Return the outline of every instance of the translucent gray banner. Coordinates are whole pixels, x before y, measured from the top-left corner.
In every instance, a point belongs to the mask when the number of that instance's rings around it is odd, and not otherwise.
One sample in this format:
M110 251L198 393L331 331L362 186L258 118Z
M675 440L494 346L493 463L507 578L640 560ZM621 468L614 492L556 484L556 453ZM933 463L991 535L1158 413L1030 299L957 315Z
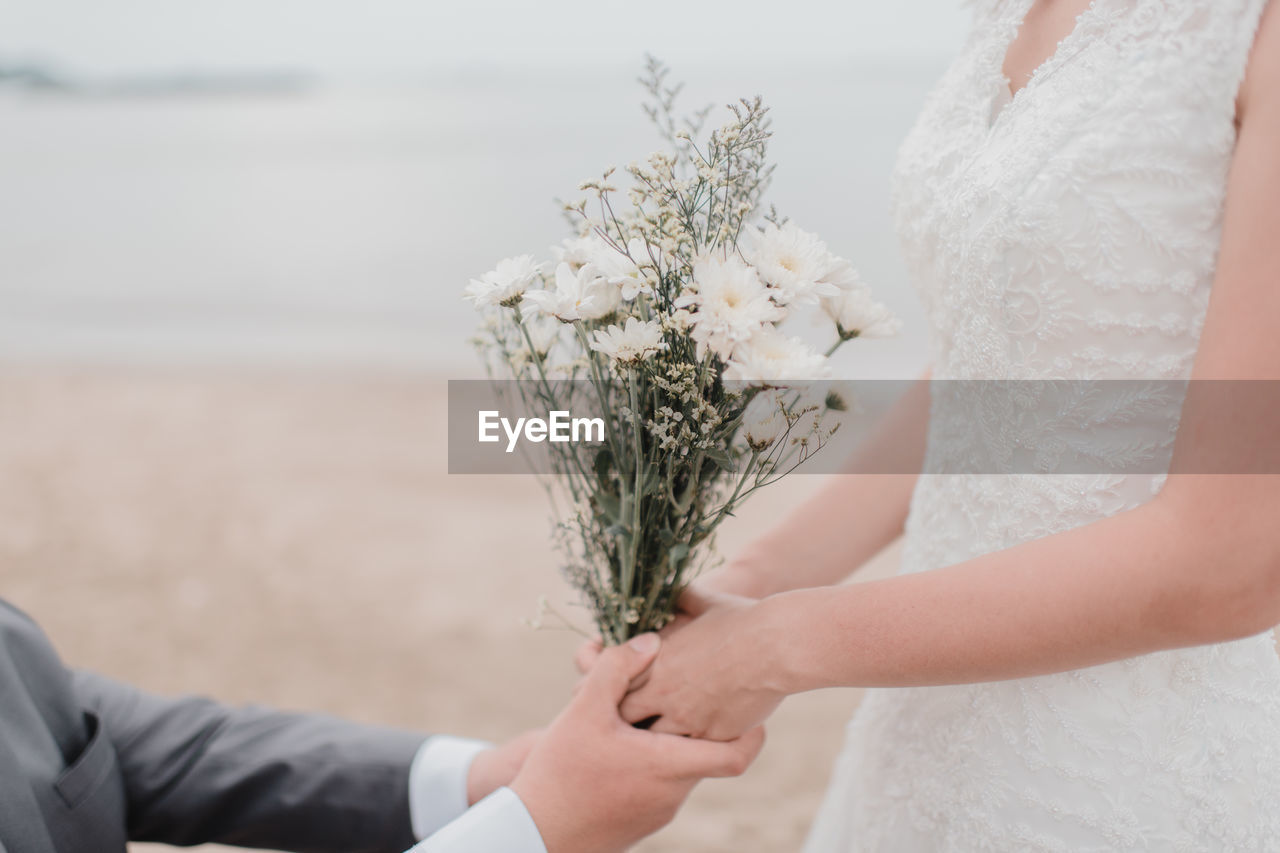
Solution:
M844 380L792 384L763 393L816 402L811 406L835 431L796 473L933 474L1280 474L1280 380ZM602 442L604 430L618 423L627 400L600 400L590 382L553 382L554 393L515 381L449 381L449 472L453 474L555 474L570 453L587 453ZM919 432L886 430L884 424L895 407L927 409L927 451L921 459ZM744 427L728 456L750 453ZM717 385L716 392L757 397L761 392ZM550 410L539 401L557 399L561 408ZM868 453L867 439L874 434L876 452ZM652 400L639 406L643 411L664 401ZM889 423L912 420L899 413ZM780 440L798 441L794 433Z

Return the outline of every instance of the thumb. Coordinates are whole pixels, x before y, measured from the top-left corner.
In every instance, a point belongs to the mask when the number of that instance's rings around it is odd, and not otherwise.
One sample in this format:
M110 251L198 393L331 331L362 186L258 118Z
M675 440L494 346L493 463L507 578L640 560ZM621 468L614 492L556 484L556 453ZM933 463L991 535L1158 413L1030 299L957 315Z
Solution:
M654 633L646 633L633 638L623 645L605 649L583 681L576 702L582 702L606 704L615 710L628 692L632 681L646 670L657 656L661 643L659 636Z

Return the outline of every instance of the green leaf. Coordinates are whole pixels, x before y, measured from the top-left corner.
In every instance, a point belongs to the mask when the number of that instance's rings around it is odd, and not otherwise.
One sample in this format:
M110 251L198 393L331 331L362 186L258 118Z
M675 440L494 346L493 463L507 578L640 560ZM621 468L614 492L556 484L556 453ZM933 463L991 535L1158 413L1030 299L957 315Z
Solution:
M719 448L712 448L704 451L705 456L722 469L728 472L735 472L735 465L733 459L727 452Z
M597 453L593 461L593 468L602 488L612 492L612 474L614 463L613 455L610 449L603 447Z
M620 517L621 507L619 499L615 495L605 492L598 492L591 496L599 511L611 519L616 520Z
M669 563L672 568L679 568L687 558L690 552L689 544L681 543L670 548L668 552L668 557Z

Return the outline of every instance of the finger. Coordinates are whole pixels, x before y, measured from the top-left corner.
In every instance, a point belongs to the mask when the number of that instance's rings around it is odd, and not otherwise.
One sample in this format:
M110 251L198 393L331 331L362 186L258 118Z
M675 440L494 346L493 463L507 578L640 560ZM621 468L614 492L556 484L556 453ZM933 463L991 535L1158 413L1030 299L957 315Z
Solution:
M604 650L592 670L585 676L574 702L607 705L616 715L616 710L629 690L631 682L648 668L656 657L662 641L656 633L646 633L632 639L625 644Z
M717 598L717 594L708 590L703 589L695 584L687 587L679 598L678 605L680 611L694 617L701 615L715 605Z
M629 693L634 693L640 690L651 680L655 667L651 665L632 681L629 688Z
M681 736L694 736L698 734L689 725L673 715L665 715L660 717L648 729L654 733Z
M640 694L633 693L628 695L619 703L619 716L630 725L660 714L660 710L656 708L650 698Z
M763 727L756 727L734 741L719 742L690 738L678 738L670 748L670 765L677 773L685 778L723 778L740 776L749 768L762 749L765 737Z
M590 671L598 659L603 649L603 645L599 637L581 644L575 653L574 660L575 666L579 672L584 675Z

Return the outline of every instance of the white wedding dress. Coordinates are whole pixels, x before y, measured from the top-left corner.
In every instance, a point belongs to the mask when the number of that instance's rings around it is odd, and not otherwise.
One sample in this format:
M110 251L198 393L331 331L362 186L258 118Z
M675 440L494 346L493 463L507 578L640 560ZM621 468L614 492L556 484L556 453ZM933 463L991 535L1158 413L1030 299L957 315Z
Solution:
M1189 376L1215 270L1227 176L1236 139L1234 104L1265 0L1097 0L1024 89L1010 97L1002 60L1033 0L978 0L973 34L930 98L898 155L893 203L898 230L931 323L934 376L941 379L1182 378ZM827 796L805 849L810 853L962 851L1280 851L1280 662L1270 634L1238 642L1156 654L1062 674L975 685L871 690L853 720ZM1055 474L1053 452L1035 457L1040 473L922 475L912 501L901 572L926 571L1094 521L1147 501L1163 482L1160 476ZM950 416L935 398L926 469L965 469L966 436L978 426ZM982 437L998 449L992 458L1012 466L1062 422L1042 423L1032 409Z

